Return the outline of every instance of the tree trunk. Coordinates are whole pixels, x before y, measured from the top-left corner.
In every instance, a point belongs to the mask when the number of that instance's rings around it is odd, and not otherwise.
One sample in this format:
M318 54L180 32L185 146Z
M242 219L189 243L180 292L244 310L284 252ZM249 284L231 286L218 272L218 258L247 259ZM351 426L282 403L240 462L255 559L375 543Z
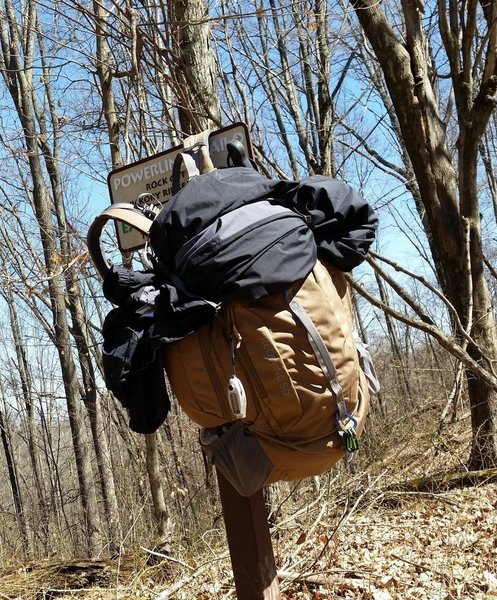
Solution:
M447 297L455 307L462 321L471 331L475 344L469 349L474 359L491 367L497 359L495 322L490 307L490 298L483 274L482 252L476 188L476 157L479 139L484 130L484 122L491 112L471 108L469 112L473 118L466 121L461 117L463 110L459 111L460 140L459 147L459 175L456 170L447 147L446 126L438 113L438 102L431 84L426 44L421 27L421 18L414 2L404 2L404 10L407 34L405 43L398 39L376 0L351 0L357 16L382 68L385 79L399 122L405 144L411 160L440 264L443 279L440 283ZM470 462L471 469L489 468L497 464L497 393L469 373L467 373L473 431L473 441ZM467 261L460 258L466 256L464 217L470 221L470 255ZM495 102L486 95L487 103Z
M96 61L97 72L101 88L103 112L106 120L108 133L112 164L114 168L123 165L123 160L119 142L120 136L120 126L112 89L112 84L113 72L111 66L110 53L107 39L106 22L106 17L107 13L103 3L95 0L93 4L95 19Z
M210 45L210 28L208 22L208 3L204 0L168 0L168 6L172 31L172 44L171 51L173 58L173 62L171 66L174 83L173 87L178 100L178 111L181 128L185 136L198 133L215 125L220 126L220 110L216 79L216 65Z
M5 419L2 410L0 410L0 435L4 451L12 494L16 519L21 537L23 552L25 557L29 557L29 539L27 525L22 502L21 494L18 483L18 479L14 456L12 451ZM2 394L3 397L3 389Z
M154 507L157 526L157 534L155 546L161 548L165 551L169 551L169 519L162 486L162 474L160 466L158 447L158 437L156 432L145 436L146 444L146 461L150 487Z
M333 103L330 87L330 66L331 60L330 43L328 31L328 9L326 0L316 0L316 30L319 54L318 63L317 83L318 117L319 166L316 172L326 176L334 176L336 169L333 152L333 129L335 122Z

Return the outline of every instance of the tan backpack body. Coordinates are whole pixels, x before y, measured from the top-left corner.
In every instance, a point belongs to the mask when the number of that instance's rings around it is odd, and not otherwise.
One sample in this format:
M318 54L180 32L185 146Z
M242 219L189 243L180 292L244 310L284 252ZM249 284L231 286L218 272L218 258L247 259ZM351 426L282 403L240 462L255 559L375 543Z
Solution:
M323 473L345 455L343 425L359 437L364 427L369 401L368 383L361 368L354 336L346 283L343 273L318 261L309 276L285 292L270 295L257 300L231 302L222 308L218 316L193 334L167 347L165 351L165 369L178 402L191 419L203 428L200 438L205 451L211 455L217 467L243 495L250 495L263 485L280 480L293 480ZM241 415L230 400L229 385L234 374L242 384L246 403Z

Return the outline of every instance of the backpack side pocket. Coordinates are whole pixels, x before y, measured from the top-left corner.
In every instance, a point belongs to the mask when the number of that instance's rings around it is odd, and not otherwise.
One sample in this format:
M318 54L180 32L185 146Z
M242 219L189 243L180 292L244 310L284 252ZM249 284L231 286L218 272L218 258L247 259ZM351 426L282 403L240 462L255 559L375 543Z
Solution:
M252 435L248 427L239 420L232 424L215 428L200 429L200 443L204 452L210 457L216 467L220 472L242 496L247 497L251 496L261 488L271 472L273 466L261 447L256 437Z

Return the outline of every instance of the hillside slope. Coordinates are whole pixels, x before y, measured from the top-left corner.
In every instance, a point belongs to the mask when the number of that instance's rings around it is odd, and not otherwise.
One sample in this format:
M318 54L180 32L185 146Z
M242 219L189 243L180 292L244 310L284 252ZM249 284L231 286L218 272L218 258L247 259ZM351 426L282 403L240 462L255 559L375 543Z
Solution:
M438 479L432 474L461 467L459 458L467 452L469 433L466 429L468 420L464 418L437 437L428 427L418 427L407 436L410 441L402 446L398 440L406 438L405 424L390 433L391 447L382 453L379 461L371 461L367 468L357 465L352 473L341 466L328 475L291 486L275 486L270 492L273 545L281 578L283 600L349 598L374 600L407 599L433 600L464 599L476 600L497 597L497 484L491 472L464 486ZM81 561L45 561L21 565L13 562L0 568L0 598L23 600L86 598L90 600L146 600L150 599L211 600L235 598L233 583L222 523L221 518L211 530L200 532L198 538L176 544L172 556L161 559L141 548L113 560Z

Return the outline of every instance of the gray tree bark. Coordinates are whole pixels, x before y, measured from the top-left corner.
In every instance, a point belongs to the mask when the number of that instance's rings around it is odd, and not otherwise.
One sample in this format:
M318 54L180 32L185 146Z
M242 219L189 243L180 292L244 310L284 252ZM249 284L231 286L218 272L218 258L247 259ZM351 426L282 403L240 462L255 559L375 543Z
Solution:
M173 86L178 102L178 110L180 123L182 131L185 136L198 133L213 126L220 126L220 109L216 77L216 64L210 43L210 29L208 21L208 3L204 0L168 0L169 17L172 30L172 46L171 44Z

